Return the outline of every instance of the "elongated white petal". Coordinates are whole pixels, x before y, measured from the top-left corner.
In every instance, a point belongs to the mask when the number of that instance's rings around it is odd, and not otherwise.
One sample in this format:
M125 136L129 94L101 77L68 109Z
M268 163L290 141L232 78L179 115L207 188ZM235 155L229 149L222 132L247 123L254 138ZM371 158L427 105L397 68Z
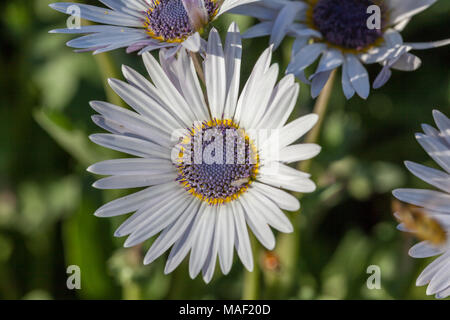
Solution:
M138 192L119 198L108 203L99 208L94 214L99 217L111 217L120 215L135 211L141 208L151 199L160 195L164 197L168 197L172 192L176 191L179 186L173 181L168 183L154 186L150 187Z
M225 59L221 41L218 33L216 29L212 29L209 36L207 51L207 56L204 62L205 68L205 75L208 99L212 117L218 119L222 118L226 96L226 76Z
M235 246L239 257L247 270L252 271L254 266L252 250L250 242L245 218L245 214L243 209L239 201L232 201L231 206L232 210L235 221Z
M445 172L428 167L408 161L404 163L408 169L416 176L426 182L450 194L450 174L445 173Z
M265 219L260 214L261 209L259 207L255 207L248 199L248 194L245 194L239 198L239 200L245 212L246 221L258 240L260 241L263 246L270 250L274 249L275 245L275 238L272 232Z
M267 197L276 203L282 209L293 211L297 211L300 207L300 203L295 197L288 193L284 191L277 188L272 187L268 185L256 182L253 182L253 187L262 193Z
M450 213L450 194L446 194L438 191L421 189L397 189L393 191L394 196L400 200L409 203L441 212L446 213Z
M189 273L191 278L194 279L202 269L203 265L206 260L212 241L213 234L217 212L216 207L208 207L201 215L201 219L196 227L195 232L195 237L193 241L191 254L189 262Z
M258 206L262 208L261 213L269 225L278 230L285 233L289 233L293 232L293 227L290 221L276 204L271 200L257 190L253 189L249 191L247 199L256 207Z
M226 72L227 83L226 90L227 94L224 112L224 118L231 118L234 116L239 95L240 77L242 50L242 42L239 29L236 23L232 23L229 28L227 35L224 51L225 56Z
M144 264L149 264L155 260L173 245L193 223L199 207L200 203L194 199L186 209L185 214L181 214L175 222L173 222L171 226L165 229L163 233L155 240L150 248L146 254L144 258Z
M409 254L411 257L418 258L425 258L434 256L442 253L445 252L445 248L440 248L436 247L425 241L423 241L415 245L409 250Z
M354 55L350 54L346 56L347 68L347 74L352 85L356 92L361 98L365 99L369 96L370 90L370 86L368 72L358 59Z
M235 230L233 214L230 207L226 206L223 206L218 209L218 213L217 220L218 228L216 229L218 238L219 238L218 251L221 269L224 274L228 274L231 269L233 258L234 244Z

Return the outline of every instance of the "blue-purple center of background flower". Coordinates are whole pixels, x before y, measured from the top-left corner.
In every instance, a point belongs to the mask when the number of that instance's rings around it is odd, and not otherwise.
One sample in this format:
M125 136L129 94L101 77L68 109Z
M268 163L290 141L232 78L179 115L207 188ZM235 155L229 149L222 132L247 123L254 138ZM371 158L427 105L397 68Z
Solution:
M321 33L326 41L330 43L344 48L360 50L371 45L383 35L383 28L379 29L370 29L367 23L372 14L366 12L368 7L377 4L373 1L369 0L319 0L313 9L313 23ZM383 8L380 7L381 11L381 21L383 26Z
M154 0L151 8L147 12L147 20L145 24L148 33L153 37L164 41L175 42L181 42L194 33L195 31L190 22L189 17L181 0L160 0L156 1ZM205 6L208 13L209 20L212 20L216 13L217 9L217 4L211 0L204 0Z
M204 124L201 130L191 130L189 141L183 145L185 159L190 161L181 161L178 166L179 176L177 180L191 193L210 204L220 204L234 200L247 189L249 184L255 179L258 169L258 159L252 143L242 130L237 128L230 120L216 120Z

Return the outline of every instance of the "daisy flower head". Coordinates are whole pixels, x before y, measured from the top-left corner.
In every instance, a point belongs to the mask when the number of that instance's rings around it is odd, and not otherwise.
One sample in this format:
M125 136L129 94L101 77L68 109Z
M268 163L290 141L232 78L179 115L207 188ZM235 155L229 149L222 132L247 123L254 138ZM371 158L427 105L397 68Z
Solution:
M450 296L450 243L448 239L450 232L450 119L440 112L435 110L434 117L438 130L428 125L423 125L424 133L416 133L416 139L430 156L443 170L439 170L408 161L404 164L415 176L440 190L414 189L398 189L393 191L394 196L399 200L417 207L429 216L428 221L435 220L441 227L442 231L436 230L427 241L420 242L410 249L409 254L415 258L423 258L441 255L425 268L417 280L417 286L427 285L427 295L434 295L438 298L444 298ZM400 224L399 229L403 231L413 231L405 224ZM437 223L427 223L427 227L424 231L436 229L428 227ZM437 241L430 241L437 237Z
M311 93L314 98L318 96L334 69L342 67L342 88L347 99L353 97L355 93L366 100L370 92L369 76L364 64L380 63L383 67L373 83L373 88L380 88L388 81L392 73L391 69L406 71L413 71L420 67L421 60L409 52L414 49L429 49L450 44L450 39L427 43L404 43L400 33L412 17L432 5L437 0L292 0L265 0L233 9L234 13L250 15L261 21L245 33L244 37L250 38L270 35L270 42L277 47L286 36L293 36L295 40L292 51L292 58L286 72L292 72L303 82L311 84ZM307 77L304 70L320 58L318 66L313 74Z
M52 9L69 14L78 19L84 19L100 24L83 26L74 24L64 29L57 29L49 32L54 33L83 34L86 35L70 41L66 44L80 51L94 51L95 54L125 47L128 52L139 51L139 55L147 51L163 48L169 49L172 55L179 50L181 46L195 52L199 51L203 43L199 33L211 22L220 15L239 5L252 2L257 0L99 0L108 8L76 3L62 2L50 4Z
M193 279L201 272L206 283L212 279L218 256L222 272L227 275L233 263L234 247L245 268L253 270L253 261L247 225L266 249L274 249L275 238L270 226L287 234L294 229L282 210L295 211L299 209L299 201L283 189L299 192L311 192L316 189L308 174L289 167L290 163L312 158L320 152L320 146L313 144L294 144L297 140L312 128L319 118L313 113L286 124L297 100L299 89L293 75L286 75L278 82L279 65L271 64L272 47L262 53L241 93L239 93L242 48L241 35L235 23L230 26L223 46L217 31L213 28L209 35L204 61L205 95L202 89L192 58L183 48L175 59L167 59L160 51L160 65L150 53L143 54L143 60L152 82L128 67L123 67L123 73L128 83L110 79L110 85L135 111L131 111L103 102L92 102L91 106L100 114L93 116L94 122L112 134L93 134L90 139L99 145L133 155L138 158L109 160L95 164L88 169L92 173L111 176L95 182L94 187L104 189L146 188L140 191L108 203L97 210L95 214L101 217L110 217L135 212L116 231L115 236L128 236L124 247L133 246L159 234L145 256L144 263L149 264L171 248L165 269L166 274L172 272L190 252L189 273Z

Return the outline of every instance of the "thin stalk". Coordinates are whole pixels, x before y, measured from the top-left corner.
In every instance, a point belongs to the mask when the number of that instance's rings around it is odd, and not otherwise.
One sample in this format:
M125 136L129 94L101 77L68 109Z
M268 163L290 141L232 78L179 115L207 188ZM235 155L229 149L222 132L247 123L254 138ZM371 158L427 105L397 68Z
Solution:
M300 241L301 243L300 230L302 216L299 211L291 215L291 221L294 227L294 232L291 234L284 234L280 235L279 246L279 254L282 267L284 271L280 279L282 291L287 295L292 288L292 285L297 277L298 273L298 264L300 256ZM336 75L336 69L331 74L328 81L317 100L313 112L319 116L318 122L315 126L309 133L305 139L305 143L316 143L318 142L322 126L330 99ZM307 173L311 166L311 160L307 160L300 163L296 168Z
M259 299L260 287L260 272L259 263L260 251L256 240L254 235L250 235L250 239L251 243L254 261L254 267L252 272L245 271L242 297L243 300L255 300Z
M104 87L107 99L109 102L118 106L127 107L123 101L112 89L109 85L107 79L111 78L120 79L120 72L109 53L102 53L93 56L100 70L104 85Z
M321 130L330 99L336 74L336 69L331 73L330 77L322 91L317 100L313 112L315 113L320 117L317 123L314 127L308 134L305 140L305 143L317 143L318 141ZM299 163L298 169L302 171L309 171L311 165L312 159L310 159Z
M194 65L195 69L199 77L203 84L204 85L206 86L206 82L202 64L198 53L190 52L190 57L191 55Z

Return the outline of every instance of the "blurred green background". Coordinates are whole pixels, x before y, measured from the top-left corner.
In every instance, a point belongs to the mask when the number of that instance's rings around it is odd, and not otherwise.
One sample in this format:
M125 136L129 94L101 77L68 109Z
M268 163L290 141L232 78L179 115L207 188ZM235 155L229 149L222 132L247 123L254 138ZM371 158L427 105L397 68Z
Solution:
M109 55L76 54L64 45L72 36L48 34L48 30L64 26L66 16L49 9L49 0L2 0L0 4L0 71L0 299L214 299L241 299L245 273L236 257L231 273L224 278L218 271L211 284L205 285L201 279L190 280L185 263L168 277L163 274L165 255L149 266L141 265L143 254L150 244L126 250L122 249L123 239L113 238L113 231L124 218L100 219L91 214L102 204L124 194L120 191L101 192L90 186L96 178L84 170L91 163L120 155L96 146L88 140L87 135L101 131L89 120L93 112L88 105L89 100L105 100L105 76L115 73L104 69L109 61L114 65L127 64L144 73L140 58L118 50ZM324 151L313 161L312 174L319 187L317 191L304 197L298 227L301 235L299 263L294 277L286 277L287 268L282 263L276 268L268 268L267 264L260 264L260 298L282 299L426 299L425 287L415 288L415 278L431 259L410 259L406 252L415 239L395 230L396 222L391 213L392 189L400 187L428 187L405 170L403 160L411 160L431 166L436 166L413 138L422 123L433 124L431 110L437 108L450 116L450 49L446 48L416 52L423 61L423 67L412 73L395 71L392 78L385 87L372 92L367 102L356 97L346 102L339 84L335 86L320 140ZM405 41L430 41L449 37L450 1L441 0L430 9L415 17L403 34ZM244 79L268 42L267 38L244 41ZM369 290L366 286L368 265L380 265L382 273L382 290ZM301 95L294 117L311 112L314 103L309 94L309 87L302 84ZM81 267L81 290L68 290L66 268L73 264ZM243 31L255 22L251 19L226 15L214 23L222 33L235 18ZM273 57L284 69L288 63L291 41L287 39ZM369 67L372 81L381 67L375 65ZM283 241L278 241L277 250L283 250ZM97 6L98 1L86 1ZM258 263L265 260L258 256Z

